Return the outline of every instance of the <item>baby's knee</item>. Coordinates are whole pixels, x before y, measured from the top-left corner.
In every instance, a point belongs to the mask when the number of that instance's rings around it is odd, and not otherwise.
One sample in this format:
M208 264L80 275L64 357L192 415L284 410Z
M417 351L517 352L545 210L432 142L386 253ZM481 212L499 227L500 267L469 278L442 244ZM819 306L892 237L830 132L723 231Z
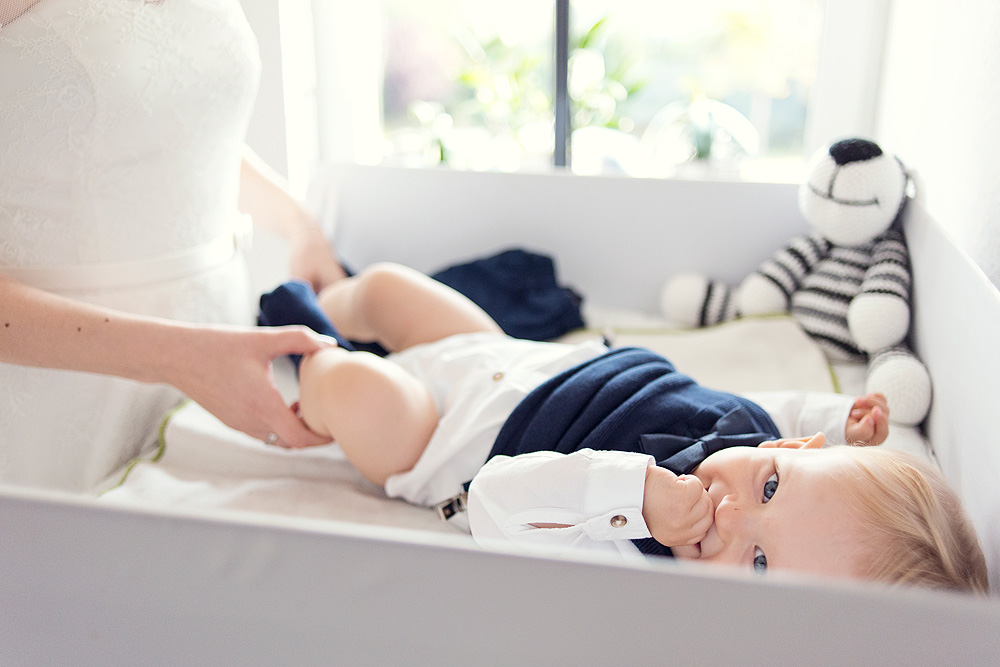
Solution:
M340 369L352 353L340 348L324 348L302 358L298 369L299 383L299 408L303 419L309 428L322 435L329 436L329 432L326 406L333 388L331 384L335 382Z
M334 421L343 423L345 413L355 422L378 421L395 416L397 422L425 432L436 424L436 409L428 387L394 363L366 352L349 352L335 347L307 356L300 368L300 404L303 416L311 426L310 419L329 425Z
M302 357L298 370L300 389L312 386L324 375L344 361L351 352L340 347L326 347Z
M390 262L379 262L371 265L358 274L358 288L362 294L361 299L367 302L377 299L394 296L420 282L428 280L427 276L408 267Z
M299 378L303 406L317 399L326 401L339 400L358 395L374 394L386 384L386 370L381 367L385 361L365 352L348 351L341 348L327 348L305 357L300 365Z
M428 387L394 363L365 352L334 351L329 354L310 356L310 364L301 371L302 388L300 404L305 423L319 433L334 438L350 461L372 482L382 485L389 476L411 469L431 438L438 421L436 405Z

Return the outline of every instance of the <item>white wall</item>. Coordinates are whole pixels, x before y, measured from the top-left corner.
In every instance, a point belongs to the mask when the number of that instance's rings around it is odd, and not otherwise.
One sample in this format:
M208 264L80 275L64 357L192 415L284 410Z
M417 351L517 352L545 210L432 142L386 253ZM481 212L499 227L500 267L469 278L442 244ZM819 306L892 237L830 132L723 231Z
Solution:
M244 12L257 38L260 50L262 69L259 93L248 132L247 143L271 166L280 174L288 176L288 155L285 128L286 119L282 78L282 62L280 46L279 6L277 0L241 0Z
M381 137L379 75L382 65L381 0L367 0L361 3L344 0L240 0L247 18L257 37L263 65L259 93L248 133L248 144L286 180L293 194L303 198L320 162L355 161L364 164L376 164L381 157L363 149L379 143L371 137Z
M803 155L810 156L818 149L839 138L853 136L873 136L883 55L884 38L891 0L827 0L823 10L823 27L815 80L811 89L808 115L806 121Z
M971 254L995 285L1000 286L1000 125L997 121L1000 96L1000 3L996 0L894 0L890 11L875 135L884 146L893 150L916 174L919 198L932 216L947 226L958 244Z

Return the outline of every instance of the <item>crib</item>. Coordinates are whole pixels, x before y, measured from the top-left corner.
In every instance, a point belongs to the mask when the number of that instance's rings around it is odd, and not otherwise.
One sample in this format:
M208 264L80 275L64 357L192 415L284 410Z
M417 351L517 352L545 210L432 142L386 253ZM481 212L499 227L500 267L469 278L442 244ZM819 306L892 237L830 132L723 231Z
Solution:
M961 493L979 531L991 570L993 595L987 599L787 576L762 580L708 567L665 561L638 567L590 559L482 550L466 537L421 523L392 525L153 503L113 503L94 497L0 488L0 664L234 664L642 664L675 660L691 664L1000 664L1000 448L993 444L988 419L1000 390L1000 357L994 335L1000 328L1000 293L915 201L909 206L905 226L914 268L914 347L931 371L936 395L924 432L945 474ZM654 313L665 278L682 270L702 270L735 282L792 235L802 232L794 185L461 172L338 165L321 172L311 200L345 260L356 269L378 260L397 261L427 272L513 246L553 255L560 277L593 305ZM280 249L258 238L251 264L262 289L282 275Z

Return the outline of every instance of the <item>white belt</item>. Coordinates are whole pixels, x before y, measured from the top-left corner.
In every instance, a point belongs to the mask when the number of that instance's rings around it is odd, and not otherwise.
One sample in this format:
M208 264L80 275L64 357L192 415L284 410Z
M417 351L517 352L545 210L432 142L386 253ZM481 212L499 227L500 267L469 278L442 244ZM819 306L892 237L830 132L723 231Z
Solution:
M194 275L222 265L239 253L249 249L252 238L252 224L249 216L243 215L237 218L235 229L209 242L183 250L139 259L115 262L72 265L68 266L0 267L0 273L31 286L50 291L69 290L87 291L129 286L138 286L173 280Z

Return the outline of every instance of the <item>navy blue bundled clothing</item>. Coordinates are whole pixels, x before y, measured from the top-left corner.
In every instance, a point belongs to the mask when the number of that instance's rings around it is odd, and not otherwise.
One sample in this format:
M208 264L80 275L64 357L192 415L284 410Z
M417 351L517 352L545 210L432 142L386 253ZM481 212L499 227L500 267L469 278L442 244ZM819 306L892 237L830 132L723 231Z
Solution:
M301 280L292 280L278 286L273 291L260 296L258 322L259 326L272 326L303 325L318 333L335 338L339 346L351 351L354 347L338 331L321 308L311 285Z
M558 284L554 262L549 256L518 249L510 249L495 255L454 266L434 274L433 278L461 293L474 302L495 320L504 332L513 337L528 340L547 341L584 326L580 310L582 299L576 292Z
M659 465L679 475L689 473L712 453L731 446L755 446L764 441L779 438L779 430L765 411L747 399L700 386L691 378L676 371L673 365L661 356L642 348L621 348L595 358L552 378L535 389L521 401L504 424L490 454L511 456L536 451L553 451L566 454L583 449L626 451L651 455ZM670 549L651 538L633 541L644 554L671 555Z
M356 350L355 346L340 334L318 303L315 292L310 284L299 280L292 280L278 286L271 292L261 295L259 303L258 326L269 326L304 325L316 332L336 339L339 346L347 350ZM297 368L301 360L301 355L288 355Z
M461 293L478 305L510 336L527 340L547 341L584 326L580 308L583 299L572 290L558 285L554 262L550 257L520 249L511 249L495 255L456 265L430 276ZM319 305L316 295L308 283L292 279L260 297L258 324L262 326L305 325L319 333L336 338L341 346L349 350L364 350L384 357L389 353L378 343L363 341L348 341L342 337ZM354 274L345 266L348 275ZM298 365L299 357L292 358Z

